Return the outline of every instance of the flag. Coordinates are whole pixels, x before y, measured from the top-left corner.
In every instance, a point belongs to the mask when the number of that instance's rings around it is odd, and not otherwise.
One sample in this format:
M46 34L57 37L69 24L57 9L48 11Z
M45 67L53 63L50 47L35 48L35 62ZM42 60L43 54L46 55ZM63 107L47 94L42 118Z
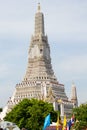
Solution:
M56 124L56 128L58 129L55 130L59 130L59 126L60 128L62 124L60 116L60 112L58 112L58 116Z
M70 130L71 126L74 124L75 120L75 119L73 115L67 124L67 130Z
M56 125L57 126L57 130L58 130L59 122L59 115L58 113L58 117Z
M62 130L66 130L67 124L66 114L65 116L64 114L63 126Z
M43 130L46 130L47 127L50 126L50 114L46 116L44 123Z

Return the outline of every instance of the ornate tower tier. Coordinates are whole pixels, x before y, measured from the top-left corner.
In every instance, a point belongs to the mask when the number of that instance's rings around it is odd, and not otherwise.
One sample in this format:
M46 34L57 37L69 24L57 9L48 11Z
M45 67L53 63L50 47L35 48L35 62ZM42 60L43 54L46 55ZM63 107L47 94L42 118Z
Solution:
M52 69L50 54L50 49L47 36L45 35L44 26L44 17L43 13L40 12L40 5L38 5L38 10L36 14L35 15L35 32L34 36L32 36L29 49L29 53L28 64L27 70L24 78L24 81L33 79L34 80L39 80L37 79L41 80L48 79L52 78L55 79L54 73Z

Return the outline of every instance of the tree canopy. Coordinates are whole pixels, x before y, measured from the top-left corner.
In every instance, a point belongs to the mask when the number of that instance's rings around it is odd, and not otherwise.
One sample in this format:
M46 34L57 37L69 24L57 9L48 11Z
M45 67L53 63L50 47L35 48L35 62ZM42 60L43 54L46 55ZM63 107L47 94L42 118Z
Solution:
M2 108L0 108L0 112L2 112Z
M74 126L72 126L76 129L74 130L79 130L79 129L87 127L87 104L83 104L78 107L73 109L73 112L76 118L76 122Z
M30 130L41 130L43 126L45 117L50 113L51 115L51 121L54 121L54 123L57 119L57 113L58 112L54 111L53 106L52 104L45 102L41 100L34 99L28 100L30 99L23 99L22 101L13 108L11 112L8 113L4 119L5 120L10 121L15 123L21 128L25 127L26 128Z

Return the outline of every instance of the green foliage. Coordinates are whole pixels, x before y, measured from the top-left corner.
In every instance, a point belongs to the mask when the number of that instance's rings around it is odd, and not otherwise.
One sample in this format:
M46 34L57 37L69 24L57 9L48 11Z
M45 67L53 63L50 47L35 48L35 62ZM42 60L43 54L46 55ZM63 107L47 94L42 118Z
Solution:
M75 129L76 130L82 130L87 128L87 122L81 121L77 122L73 125L73 126L71 130Z
M5 120L10 121L15 123L21 128L25 127L26 128L30 130L41 130L43 126L45 117L50 113L51 115L51 121L56 121L57 116L57 112L54 111L52 104L50 104L46 102L44 102L41 100L37 101L39 100L34 99L28 100L30 99L25 99L23 100L12 109L12 111L8 113L4 119Z
M86 128L87 126L87 104L83 104L78 107L73 109L73 112L76 118L76 122L74 126L73 126L75 130L80 130L78 129Z
M0 108L0 112L2 112L2 108Z

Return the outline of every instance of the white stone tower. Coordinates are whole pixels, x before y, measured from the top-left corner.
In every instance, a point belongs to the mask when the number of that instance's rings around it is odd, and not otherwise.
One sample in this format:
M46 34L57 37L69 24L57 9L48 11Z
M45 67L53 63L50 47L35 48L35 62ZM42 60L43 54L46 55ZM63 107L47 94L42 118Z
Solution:
M11 99L11 102L14 104L18 102L24 98L29 98L29 99L33 98L42 99L40 98L45 98L47 96L49 87L51 87L54 94L56 98L60 98L64 100L68 100L68 99L65 93L64 85L59 83L56 78L53 71L51 63L50 50L50 49L47 36L45 35L44 22L44 16L42 12L40 10L40 4L38 4L38 9L35 15L35 27L34 34L31 38L31 40L28 55L28 63L26 72L24 78L22 82L16 85L15 91L14 94Z
M75 84L73 83L72 82L72 87L71 96L71 100L74 105L74 107L77 107L78 105L77 93Z
M34 34L31 38L29 50L28 55L28 62L27 69L25 75L23 79L20 83L16 85L15 90L12 96L9 100L7 104L8 111L10 111L14 105L15 105L20 101L25 98L27 98L32 99L30 98L42 99L49 102L53 103L53 105L56 111L60 106L61 112L61 116L63 116L65 112L68 116L70 114L73 107L73 105L69 100L68 102L68 98L66 95L64 85L60 83L59 82L56 78L54 72L52 68L51 62L50 51L50 47L49 45L47 36L45 35L44 22L44 16L40 9L40 4L38 4L38 9L35 15L35 23ZM58 101L61 100L61 102Z

